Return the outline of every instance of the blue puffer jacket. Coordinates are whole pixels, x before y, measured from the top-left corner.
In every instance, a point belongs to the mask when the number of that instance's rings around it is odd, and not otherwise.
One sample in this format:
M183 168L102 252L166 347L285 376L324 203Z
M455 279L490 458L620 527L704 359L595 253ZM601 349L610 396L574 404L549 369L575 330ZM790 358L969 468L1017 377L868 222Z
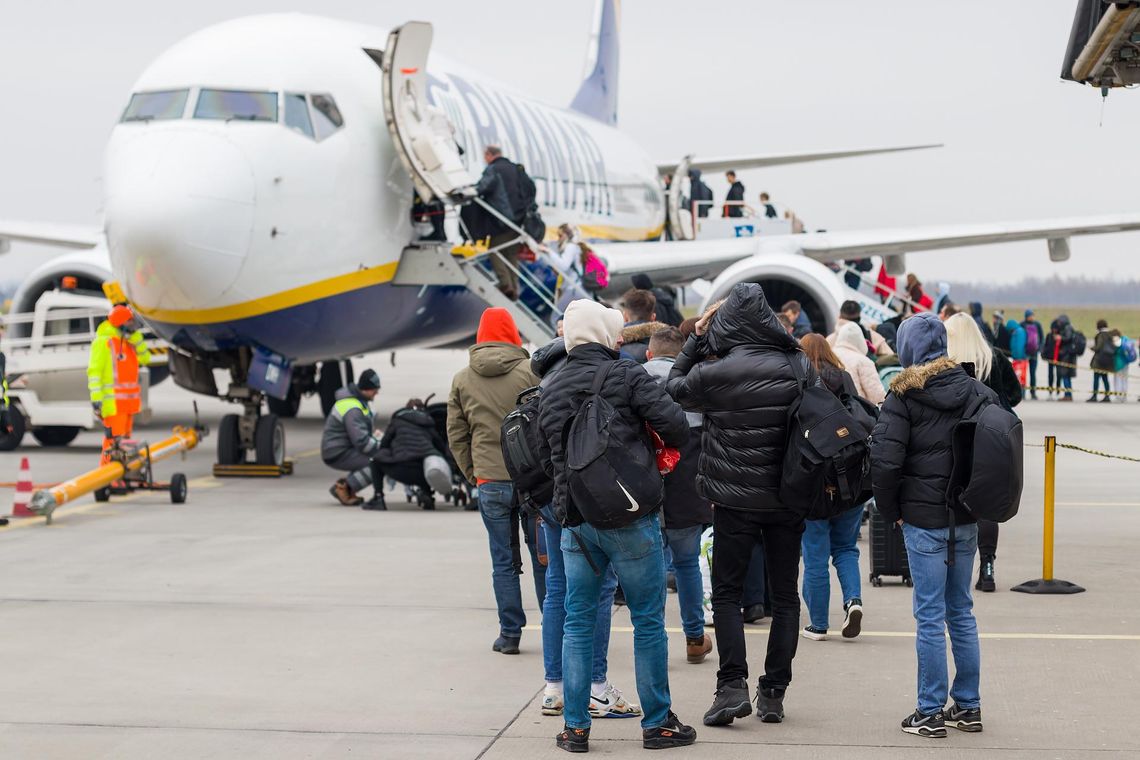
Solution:
M1011 319L1007 321L1006 327L1010 334L1010 355L1013 360L1024 360L1028 358L1026 350L1027 335L1025 329L1018 323L1015 320Z

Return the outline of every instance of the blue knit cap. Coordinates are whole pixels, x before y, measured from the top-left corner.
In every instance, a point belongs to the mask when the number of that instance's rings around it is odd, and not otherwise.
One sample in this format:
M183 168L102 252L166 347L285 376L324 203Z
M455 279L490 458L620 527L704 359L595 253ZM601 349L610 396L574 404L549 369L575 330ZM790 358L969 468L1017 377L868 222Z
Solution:
M924 364L947 355L947 335L945 327L935 314L924 312L903 321L898 329L897 340L898 353L901 364L906 367L918 364Z

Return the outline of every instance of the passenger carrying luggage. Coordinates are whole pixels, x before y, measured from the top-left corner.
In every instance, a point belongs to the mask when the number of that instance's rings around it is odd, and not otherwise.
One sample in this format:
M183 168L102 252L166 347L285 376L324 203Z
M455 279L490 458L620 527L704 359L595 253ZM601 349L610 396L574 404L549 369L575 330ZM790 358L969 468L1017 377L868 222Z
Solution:
M869 438L877 417L874 407L861 399L845 394L842 401L823 385L808 386L801 352L787 354L801 388L801 398L789 408L788 432L779 493L780 502L806 519L828 519L870 499L870 461Z
M873 587L882 587L882 576L901 576L903 585L912 586L908 561L902 529L895 524L888 524L877 508L871 507L869 524L870 562L870 581Z
M605 379L618 363L614 362L597 369L591 389L563 433L566 476L571 504L588 524L603 530L621 528L657 510L664 499L664 483L658 468L655 453L650 447L645 426L631 427L601 393Z

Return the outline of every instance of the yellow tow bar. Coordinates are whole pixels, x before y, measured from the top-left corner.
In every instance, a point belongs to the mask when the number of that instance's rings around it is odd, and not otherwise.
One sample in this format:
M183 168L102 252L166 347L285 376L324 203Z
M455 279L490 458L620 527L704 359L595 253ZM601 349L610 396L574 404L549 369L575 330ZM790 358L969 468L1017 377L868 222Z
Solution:
M121 448L116 452L117 459L49 489L40 490L34 493L29 505L30 510L46 518L47 524L51 525L53 512L59 507L85 495L106 488L117 482L127 480L132 474L144 474L147 485L154 485L149 483L151 463L194 449L205 436L207 432L205 428L197 426L190 428L176 427L170 437L152 445L144 444L137 447Z

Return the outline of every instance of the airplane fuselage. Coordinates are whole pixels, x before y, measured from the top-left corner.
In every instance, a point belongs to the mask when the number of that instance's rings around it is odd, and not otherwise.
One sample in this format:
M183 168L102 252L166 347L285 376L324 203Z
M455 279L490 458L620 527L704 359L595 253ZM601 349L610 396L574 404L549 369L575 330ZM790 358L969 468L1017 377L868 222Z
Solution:
M403 345L440 345L470 336L484 304L460 287L398 287L390 284L402 250L417 237L411 222L412 184L385 127L380 71L363 48L383 48L388 31L309 15L284 14L240 19L202 30L167 50L138 80L124 118L112 131L106 158L106 228L113 272L137 308L164 338L197 354L258 345L299 364ZM429 98L447 113L471 174L479 176L484 145L499 144L535 178L540 207L549 229L570 221L592 239L648 240L661 234L665 206L656 168L639 145L608 125L519 95L433 53L429 66Z

